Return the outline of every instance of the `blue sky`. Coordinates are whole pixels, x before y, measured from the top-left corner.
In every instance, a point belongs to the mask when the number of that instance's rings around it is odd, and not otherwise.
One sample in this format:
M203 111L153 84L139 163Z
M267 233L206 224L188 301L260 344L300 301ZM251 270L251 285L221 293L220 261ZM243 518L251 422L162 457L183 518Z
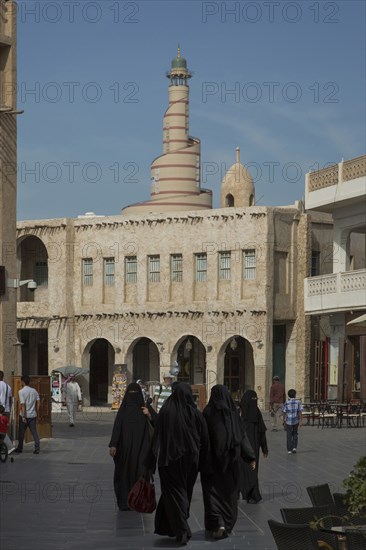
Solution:
M314 168L365 154L365 3L361 1L260 1L226 2L172 1L46 1L18 0L18 108L26 111L18 119L18 220L75 216L90 211L107 215L118 214L123 206L150 198L150 162L162 153L162 122L168 99L168 81L164 75L176 54L178 42L193 74L190 84L190 134L201 139L202 186L214 190L214 208L219 206L220 183L226 169L235 162L235 147L241 147L241 159L255 178L256 200L259 205L290 204L303 197L305 173Z

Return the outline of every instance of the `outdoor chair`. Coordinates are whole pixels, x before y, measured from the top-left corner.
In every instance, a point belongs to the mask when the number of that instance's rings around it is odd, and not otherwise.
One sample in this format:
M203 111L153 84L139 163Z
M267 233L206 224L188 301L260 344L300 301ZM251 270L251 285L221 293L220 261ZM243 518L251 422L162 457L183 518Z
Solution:
M346 518L343 520L343 524L348 525L353 525L357 526L366 524L366 507L361 511L359 515L355 515L351 514L349 510L348 505L345 499L347 494L343 493L333 493L333 496L335 504L335 510L337 515Z
M314 486L310 486L306 488L311 501L312 505L315 506L329 505L334 506L334 501L331 493L330 488L328 483Z
M310 425L310 421L312 421L312 426L314 426L315 422L315 420L319 419L319 408L317 404L312 403L310 404L303 404L304 409L302 413L303 421L306 417L307 423L306 421L306 425Z
M291 524L305 524L310 525L312 529L319 530L323 528L330 529L334 526L342 524L342 520L333 516L332 508L328 505L323 505L323 506L300 508L284 508L280 510L284 522ZM343 549L338 540L336 535L328 532L320 532L317 536L323 541L333 548ZM320 521L317 525L312 526L310 523Z
M312 529L308 525L302 524L288 524L282 523L272 520L267 520L278 550L319 550L320 546L319 541L324 542L323 533ZM336 549L338 546L326 544L332 549Z
M335 505L338 514L342 516L349 516L349 513L348 506L345 499L347 494L343 493L333 493L333 498Z
M327 402L322 404L319 411L319 416L318 429L321 425L322 428L327 427L336 427L338 423L338 417L335 405Z
M347 550L366 550L366 530L361 531L356 529L347 529L344 534L346 539L346 546Z
M351 401L349 413L349 422L355 427L360 427L364 426L364 419L362 416L362 406L360 402L356 403L352 403L352 401Z
M328 505L324 505L322 506L311 507L295 508L284 508L280 510L284 522L292 524L305 524L309 525L310 523L318 520L322 520L321 525L319 523L319 527L330 528L334 526L331 515L332 515L331 507Z

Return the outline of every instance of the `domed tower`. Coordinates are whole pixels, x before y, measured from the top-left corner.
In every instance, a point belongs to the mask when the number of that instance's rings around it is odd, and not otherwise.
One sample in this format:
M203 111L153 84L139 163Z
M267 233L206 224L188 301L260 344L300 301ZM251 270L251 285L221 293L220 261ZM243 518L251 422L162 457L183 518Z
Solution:
M174 211L208 209L212 209L212 191L200 188L200 139L189 136L189 90L188 81L192 75L187 66L187 61L180 54L180 50L178 46L178 55L172 60L171 68L166 75L170 82L169 87L169 105L165 113L163 121L163 154L155 159L151 165L151 197L149 201L135 204L123 209L121 213L165 212Z
M230 207L242 207L253 206L255 203L255 190L253 180L247 169L240 162L240 150L238 146L236 149L236 163L231 166L226 173L222 181L221 187L220 206L221 208Z

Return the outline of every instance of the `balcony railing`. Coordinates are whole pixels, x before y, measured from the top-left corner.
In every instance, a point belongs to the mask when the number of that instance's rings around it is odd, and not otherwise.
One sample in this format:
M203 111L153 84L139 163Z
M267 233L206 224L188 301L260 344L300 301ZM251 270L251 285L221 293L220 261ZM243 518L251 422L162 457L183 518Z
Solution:
M305 288L305 311L308 313L312 312L331 311L340 311L350 309L366 308L366 268L361 270L351 271L342 273L330 274L308 278L304 280Z
M359 178L366 175L366 155L359 157L319 170L309 173L308 178L308 191L311 192L344 182Z

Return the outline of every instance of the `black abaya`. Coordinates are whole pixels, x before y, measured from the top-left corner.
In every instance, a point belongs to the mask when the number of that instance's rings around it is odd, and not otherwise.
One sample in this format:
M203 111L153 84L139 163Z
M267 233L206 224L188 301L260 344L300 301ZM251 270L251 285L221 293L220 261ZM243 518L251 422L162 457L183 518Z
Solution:
M120 510L129 510L127 503L128 494L134 484L142 475L144 468L142 463L148 452L150 447L150 436L147 416L143 414L142 409L144 402L140 386L137 384L130 384L127 389L114 423L111 440L108 447L117 447L117 452L114 458L115 467L114 474L114 488L118 506Z
M259 461L260 449L262 449L263 454L268 455L268 449L266 435L266 427L261 413L257 405L257 394L252 390L248 390L244 395L240 403L243 424L245 431L256 456L256 466L254 470L248 467L248 463L242 462L240 470L240 490L243 499L247 499L247 502L256 503L262 499L259 488L258 474L259 468Z
M250 462L254 459L254 453L249 444L242 427L238 413L226 386L217 385L212 388L210 400L203 413L208 426L213 462L213 474L201 474L201 478L205 510L205 527L207 531L218 532L220 528L224 528L227 533L231 532L237 520L237 501L239 486L239 462L241 456Z
M192 535L188 524L189 512L193 489L199 470L205 467L210 463L209 442L206 423L201 413L197 409L194 403L190 386L184 383L178 383L174 388L172 395L166 400L158 415L150 458L145 464L155 471L156 459L158 455L158 468L161 485L161 493L155 517L155 533L161 535L176 536L178 541L184 541Z

